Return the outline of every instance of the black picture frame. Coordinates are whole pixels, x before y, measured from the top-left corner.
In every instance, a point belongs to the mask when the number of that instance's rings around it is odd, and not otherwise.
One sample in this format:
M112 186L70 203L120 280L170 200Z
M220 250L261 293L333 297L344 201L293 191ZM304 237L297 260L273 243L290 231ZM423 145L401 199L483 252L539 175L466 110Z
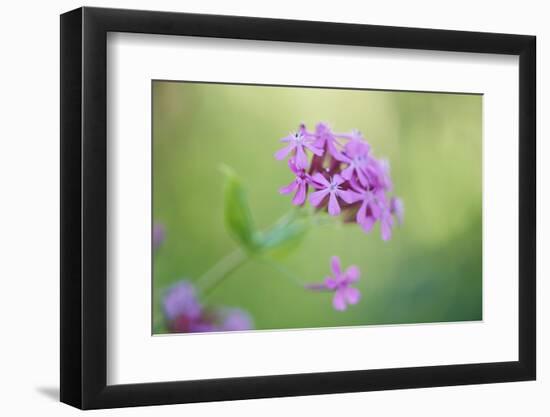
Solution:
M61 15L61 306L61 401L82 409L89 409L319 394L534 380L536 376L536 139L536 40L534 36L271 19L259 18L95 8L84 7ZM120 32L328 44L514 55L519 56L519 320L519 361L316 373L120 385L107 386L107 179L106 42L108 32Z

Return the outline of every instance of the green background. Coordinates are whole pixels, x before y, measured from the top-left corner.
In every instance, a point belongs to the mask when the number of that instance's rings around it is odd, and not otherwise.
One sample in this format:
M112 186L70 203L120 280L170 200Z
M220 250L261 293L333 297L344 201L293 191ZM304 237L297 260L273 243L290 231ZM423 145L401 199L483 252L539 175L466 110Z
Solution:
M278 194L278 188L293 180L285 161L276 161L272 154L283 146L279 141L303 121L311 130L318 121L328 122L336 131L360 130L370 143L375 156L387 158L391 164L394 193L403 199L405 207L405 224L395 230L390 242L381 241L378 224L369 235L356 225L336 223L313 228L298 247L280 262L305 282L322 281L329 273L330 256L339 255L344 266L355 264L361 268L361 302L343 312L334 311L331 304L331 294L305 291L275 269L253 260L238 269L203 301L208 304L240 307L252 313L256 329L331 327L337 326L481 320L482 314L482 95L252 86L153 81L153 219L165 225L166 239L154 258L154 322L162 322L159 299L166 288L181 279L195 280L220 259L238 246L225 228L223 213L223 176L218 168L222 164L230 166L244 180L254 221L261 228L268 227L291 208L290 197Z

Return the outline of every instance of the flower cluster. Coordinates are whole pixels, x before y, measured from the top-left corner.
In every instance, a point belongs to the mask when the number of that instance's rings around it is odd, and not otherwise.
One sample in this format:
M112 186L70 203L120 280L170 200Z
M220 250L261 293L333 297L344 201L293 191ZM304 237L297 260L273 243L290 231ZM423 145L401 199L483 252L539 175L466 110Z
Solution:
M253 328L252 320L248 313L238 308L223 308L209 309L202 306L198 299L193 285L189 281L182 280L168 289L163 299L163 309L169 330L172 332L185 333L249 330Z
M374 157L369 144L357 130L346 133L334 133L326 123L318 123L314 131L308 131L303 123L297 131L282 139L286 146L275 153L275 158L279 160L289 157L288 165L295 178L290 184L280 189L280 193L285 194L295 193L292 201L294 205L304 205L309 194L309 201L313 206L327 211L332 216L342 215L344 220L349 222L356 221L367 233L371 231L376 222L380 222L382 239L387 240L391 238L395 217L400 224L403 220L404 210L402 201L395 197L389 197L393 187L390 176L388 162Z

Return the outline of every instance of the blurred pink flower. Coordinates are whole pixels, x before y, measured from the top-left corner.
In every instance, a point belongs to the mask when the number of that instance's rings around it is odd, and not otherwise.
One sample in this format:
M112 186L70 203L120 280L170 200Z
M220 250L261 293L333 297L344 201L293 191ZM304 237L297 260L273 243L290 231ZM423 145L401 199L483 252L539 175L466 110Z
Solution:
M157 250L161 245L164 242L166 233L165 232L165 228L163 224L155 222L153 225L152 234L152 240L153 250Z
M360 276L360 271L358 267L354 265L348 267L346 271L342 271L339 256L333 256L331 260L331 267L333 275L326 278L323 283L311 284L306 286L307 289L321 291L326 290L334 292L333 301L332 303L335 310L342 311L346 310L349 304L356 304L359 302L361 295L359 290L351 285L359 280Z
M162 304L164 315L170 332L183 333L214 332L245 330L249 330L253 328L253 322L251 316L242 309L222 307L206 308L202 306L197 297L194 286L188 281L182 280L169 288L164 296Z

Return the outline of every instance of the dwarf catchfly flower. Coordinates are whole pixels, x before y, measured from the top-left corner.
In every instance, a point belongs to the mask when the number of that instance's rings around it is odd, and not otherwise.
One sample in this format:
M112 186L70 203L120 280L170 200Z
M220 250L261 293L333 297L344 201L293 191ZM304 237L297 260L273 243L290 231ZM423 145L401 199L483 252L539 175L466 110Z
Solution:
M298 169L293 159L289 159L288 164L291 170L295 175L295 179L288 185L279 189L280 194L288 194L294 192L296 192L292 201L293 205L301 205L305 202L307 193L308 187L311 182L310 176L302 169Z
M343 189L342 186L344 180L341 176L337 174L327 179L321 173L316 173L312 178L312 184L318 191L312 193L310 197L310 201L313 206L319 206L328 195L328 213L333 216L340 214L341 209L339 203L339 199L349 204L353 203L355 199L354 193Z
M340 259L338 256L333 256L331 260L331 267L333 275L326 278L323 283L317 284L310 284L306 286L307 289L321 291L330 291L334 292L333 301L332 303L335 310L342 311L347 309L348 304L356 304L359 302L361 295L359 290L351 285L358 281L360 277L360 271L358 267L354 265L348 267L346 271L342 271Z
M284 138L280 141L288 144L288 145L276 152L275 155L276 159L281 160L287 157L290 153L294 151L295 162L297 169L305 169L308 165L308 159L305 151L306 149L310 151L314 154L320 156L323 154L322 150L316 147L313 142L316 140L312 137L307 135L300 129L299 131Z

